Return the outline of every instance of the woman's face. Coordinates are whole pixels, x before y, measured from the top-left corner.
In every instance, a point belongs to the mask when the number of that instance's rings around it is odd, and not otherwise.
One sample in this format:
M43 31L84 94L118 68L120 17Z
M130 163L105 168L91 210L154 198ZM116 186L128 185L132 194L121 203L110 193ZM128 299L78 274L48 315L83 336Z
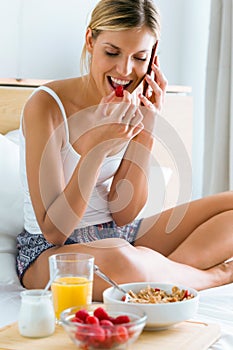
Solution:
M103 31L95 41L92 37L91 30L88 30L86 38L87 40L87 48L92 57L91 61L90 74L100 94L103 96L107 95L115 89L117 85L121 85L131 93L132 93L141 81L147 71L152 49L155 42L155 38L148 28L144 27L121 31Z

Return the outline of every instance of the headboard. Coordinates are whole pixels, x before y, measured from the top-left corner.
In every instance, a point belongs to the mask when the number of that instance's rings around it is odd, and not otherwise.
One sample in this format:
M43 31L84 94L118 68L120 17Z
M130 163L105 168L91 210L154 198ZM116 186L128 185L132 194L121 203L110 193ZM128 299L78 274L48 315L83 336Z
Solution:
M33 91L35 87L47 82L43 80L26 80L4 79L0 79L0 133L5 134L9 131L13 130L18 128L19 126L20 115L23 107L27 99Z
M4 134L11 130L16 129L19 127L20 114L27 99L31 94L33 92L34 88L49 81L47 80L23 79L18 80L14 79L0 79L0 133ZM191 111L192 107L191 96L189 96L191 90L189 87L181 86L169 86L167 90L168 94L166 99L164 117L170 119L172 124L176 122L176 115L180 113L180 105L184 105L185 111L185 120L179 121L179 124L175 125L178 129L185 123L185 130L186 128L186 122L191 123L192 115ZM190 135L188 132L187 141L190 140ZM189 152L191 143L189 141ZM184 138L186 133L182 135Z

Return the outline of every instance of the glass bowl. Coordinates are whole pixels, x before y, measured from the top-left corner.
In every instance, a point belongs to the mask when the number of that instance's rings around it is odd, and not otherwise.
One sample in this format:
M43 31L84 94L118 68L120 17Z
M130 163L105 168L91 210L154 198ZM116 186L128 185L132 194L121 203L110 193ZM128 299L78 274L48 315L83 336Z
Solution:
M147 317L144 311L136 306L126 304L122 305L112 304L98 304L94 303L87 306L77 306L64 310L61 314L60 321L63 327L70 338L80 349L90 350L95 349L127 349L128 345L136 341L143 330Z

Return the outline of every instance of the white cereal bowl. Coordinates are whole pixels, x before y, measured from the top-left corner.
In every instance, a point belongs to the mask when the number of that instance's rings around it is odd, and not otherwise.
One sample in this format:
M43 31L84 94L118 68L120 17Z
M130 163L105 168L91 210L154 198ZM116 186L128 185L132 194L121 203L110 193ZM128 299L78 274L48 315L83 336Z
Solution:
M175 285L180 289L188 290L188 292L194 296L193 298L180 301L165 303L152 303L148 304L136 303L129 302L128 305L136 306L140 308L145 312L147 316L147 321L144 330L159 330L166 329L176 324L190 319L194 316L197 311L199 300L199 294L195 289L191 288L181 285ZM134 283L121 284L120 286L127 292L131 290L136 293L143 289L147 288L149 286L153 288L158 288L167 292L171 294L174 284L151 282L136 282ZM126 303L122 299L123 293L118 290L114 287L110 287L103 292L103 300L105 304L112 304L116 303L121 305Z

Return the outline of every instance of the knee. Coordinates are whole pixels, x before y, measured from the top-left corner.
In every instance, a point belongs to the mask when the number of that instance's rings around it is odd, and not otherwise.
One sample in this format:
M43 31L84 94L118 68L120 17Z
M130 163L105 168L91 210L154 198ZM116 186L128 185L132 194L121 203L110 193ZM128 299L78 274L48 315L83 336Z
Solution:
M227 191L225 192L224 192L216 194L216 197L224 207L226 211L229 210L233 210L233 191Z
M117 258L114 265L113 272L113 278L115 278L118 283L123 283L140 282L145 281L146 275L146 269L144 265L143 253L136 248L131 245L126 249L120 250L117 254Z
M142 280L144 275L141 262L140 256L140 252L133 246L129 243L125 241L119 240L115 246L102 252L101 260L97 261L96 262L104 273L106 274L118 283L124 283Z

